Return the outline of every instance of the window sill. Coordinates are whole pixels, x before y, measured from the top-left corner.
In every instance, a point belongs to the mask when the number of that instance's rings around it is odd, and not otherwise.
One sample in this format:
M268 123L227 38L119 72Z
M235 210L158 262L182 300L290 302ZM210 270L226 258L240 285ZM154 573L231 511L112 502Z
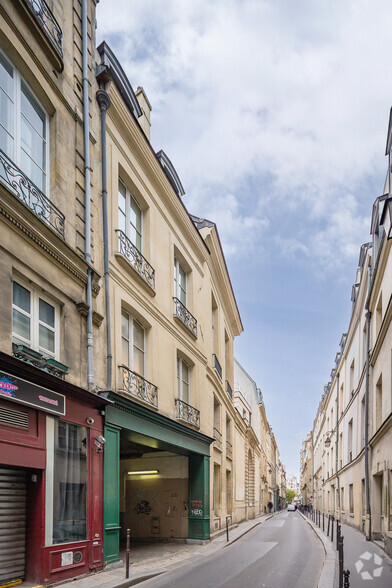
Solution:
M156 293L154 289L148 283L138 272L126 258L123 254L119 252L115 252L115 257L121 266L125 269L131 272L136 279L137 283L143 287L145 291L149 293L151 296L155 297Z

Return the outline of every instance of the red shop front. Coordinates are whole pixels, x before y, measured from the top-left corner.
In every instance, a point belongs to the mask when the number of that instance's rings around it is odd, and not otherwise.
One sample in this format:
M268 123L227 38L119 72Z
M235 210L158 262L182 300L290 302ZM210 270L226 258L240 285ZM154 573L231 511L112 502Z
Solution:
M98 396L4 353L0 353L0 586L19 579L44 584L49 584L103 568L103 454L105 441L103 437L103 410L107 402Z

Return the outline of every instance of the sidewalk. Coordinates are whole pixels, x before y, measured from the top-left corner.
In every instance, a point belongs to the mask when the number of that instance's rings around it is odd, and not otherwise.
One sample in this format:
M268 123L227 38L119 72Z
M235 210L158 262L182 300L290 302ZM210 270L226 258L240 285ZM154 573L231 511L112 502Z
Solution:
M66 588L124 588L135 585L147 579L162 573L190 558L208 555L215 551L223 548L227 545L233 543L256 526L274 515L267 514L239 524L229 528L229 543L226 539L226 530L212 534L209 542L194 541L187 543L167 542L148 544L131 544L129 580L125 579L125 555L124 551L121 555L124 561L108 567L103 571L57 585Z
M341 524L341 533L344 538L344 569L350 570L350 588L361 588L365 586L369 588L384 588L392 586L392 559L388 557L382 549L372 541L366 541L365 537L362 533L346 524ZM335 548L336 546L336 525L334 529L334 544L311 519L301 513L308 523L312 527L323 543L326 550L327 556L326 560L320 580L319 588L338 587L338 553ZM332 567L330 569L330 583L323 583L322 580L323 573L327 566L328 552L332 558L332 552L334 552L335 562L335 579L331 581Z

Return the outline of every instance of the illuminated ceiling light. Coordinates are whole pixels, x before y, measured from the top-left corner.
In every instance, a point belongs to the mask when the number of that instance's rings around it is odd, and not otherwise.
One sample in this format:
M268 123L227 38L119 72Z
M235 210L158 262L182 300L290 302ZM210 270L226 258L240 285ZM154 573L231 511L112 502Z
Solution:
M155 469L153 470L146 470L130 471L129 470L128 475L149 475L158 474L159 472L159 470Z

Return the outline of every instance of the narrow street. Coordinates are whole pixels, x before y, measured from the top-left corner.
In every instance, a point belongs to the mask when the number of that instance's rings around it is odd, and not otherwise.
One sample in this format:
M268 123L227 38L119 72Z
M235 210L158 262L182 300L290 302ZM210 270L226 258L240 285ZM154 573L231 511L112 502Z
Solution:
M280 588L285 587L296 588L316 588L324 557L324 552L320 542L309 526L297 512L286 512L277 515L251 531L241 539L221 551L202 558L198 558L178 569L144 582L139 585L148 588L163 588L169 586L173 588L201 588L236 588L244 586L248 588Z

